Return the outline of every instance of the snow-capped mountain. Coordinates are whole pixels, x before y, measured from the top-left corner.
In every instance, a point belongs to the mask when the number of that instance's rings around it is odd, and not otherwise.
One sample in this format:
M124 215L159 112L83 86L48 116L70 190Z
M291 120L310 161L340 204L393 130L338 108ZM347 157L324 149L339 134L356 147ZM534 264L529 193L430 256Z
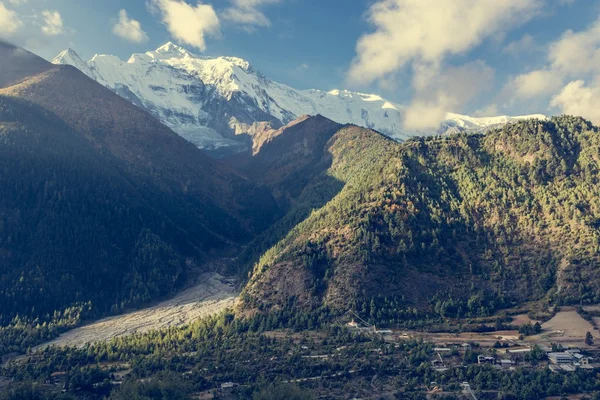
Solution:
M112 55L97 55L85 62L71 49L65 50L51 61L55 64L66 64L74 66L90 77L137 105L147 110L175 131L201 148L212 149L232 146L234 151L249 147L251 136L265 129L278 128L303 115L322 115L339 123L350 123L375 129L393 138L401 140L420 134L431 134L475 129L483 131L486 127L507 123L515 118L501 117L479 119L450 113L438 130L430 132L407 132L402 129L403 106L386 100L377 95L360 93L343 90L324 91L316 90L298 90L271 80L256 70L245 60L233 57L222 57L214 58L196 55L170 42L155 50L142 54L134 54L125 62ZM518 119L544 116L525 116Z

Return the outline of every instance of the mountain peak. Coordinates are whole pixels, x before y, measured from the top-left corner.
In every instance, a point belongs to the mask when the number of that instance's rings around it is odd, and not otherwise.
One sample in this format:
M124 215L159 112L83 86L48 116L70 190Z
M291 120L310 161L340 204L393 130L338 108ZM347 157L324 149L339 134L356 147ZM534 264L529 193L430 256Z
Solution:
M70 64L72 63L68 62L73 60L83 62L79 55L73 49L69 48L67 48L60 53L53 59L52 59L51 63L56 64Z
M170 52L172 51L183 50L183 48L177 45L170 41L159 47L154 51L159 52Z
M172 42L168 42L154 50L135 54L126 62L110 56L97 57L86 63L78 61L73 52L64 53L52 62L73 65L89 76L149 111L161 121L197 145L204 148L214 148L231 145L236 148L238 143L245 147L248 142L239 135L247 134L253 136L267 126L276 128L284 126L302 116L320 114L338 123L367 127L399 140L417 136L468 131L483 132L490 128L530 117L473 118L450 113L438 127L420 130L405 130L404 125L405 106L389 101L378 95L339 89L324 91L315 89L299 90L276 82L263 75L247 61L241 58L224 56L216 57L197 55ZM55 61L61 57L69 60Z
M170 41L165 44L157 48L156 50L148 52L147 54L153 57L160 59L176 58L195 57L195 55L190 52L186 49L173 43Z

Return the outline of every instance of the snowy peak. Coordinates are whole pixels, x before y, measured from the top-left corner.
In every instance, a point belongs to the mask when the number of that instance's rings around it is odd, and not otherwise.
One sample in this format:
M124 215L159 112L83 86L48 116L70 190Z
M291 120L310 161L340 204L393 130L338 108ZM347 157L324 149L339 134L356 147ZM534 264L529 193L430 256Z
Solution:
M159 60L179 59L188 58L198 58L198 57L182 47L178 46L171 42L169 42L157 48L156 50L147 52L146 55L154 59Z
M90 77L95 79L93 72L90 68L88 64L82 60L78 54L72 49L68 48L55 57L51 62L52 64L61 65L70 65L78 69Z
M447 113L445 118L448 120L453 120L460 121L469 122L475 125L481 126L485 126L503 124L507 123L521 120L534 119L547 119L547 116L540 114L536 114L521 116L513 116L515 117L507 116L483 117L476 118L464 115L453 113Z
M219 59L232 64L240 68L245 71L250 73L254 73L256 72L249 62L243 59L235 57L219 57Z
M187 52L185 49L179 46L174 44L174 43L170 41L165 44L159 47L154 51L157 53L173 53L178 52L180 53Z
M85 65L85 63L76 52L72 48L68 48L56 56L51 62L52 64L63 65L71 65L77 67Z
M83 63L83 61L79 56L73 49L69 48L67 48L67 49L63 51L54 58L51 62L51 63L56 64L64 64L70 61L80 62Z
M530 119L539 119L543 120L547 119L547 116L541 114L537 114L521 116L506 116L484 117L475 118L469 116L452 113L446 113L445 120L441 125L440 129L444 130L448 133L454 133L457 129L460 131L468 131L466 130L478 131L487 130L507 124Z
M276 130L303 115L321 115L337 123L358 125L376 130L398 140L404 140L414 136L458 132L469 130L482 131L487 128L529 117L515 117L473 118L456 114L449 114L439 128L426 131L411 132L404 129L404 106L385 99L378 95L354 92L347 90L299 90L273 81L253 68L248 61L235 57L211 57L197 55L169 41L155 50L132 55L127 62L111 55L97 55L85 63L73 50L67 49L54 59L52 63L73 65L84 73L138 106L145 109L176 132L201 148L215 149L227 147L237 150L249 147L253 137L268 129Z

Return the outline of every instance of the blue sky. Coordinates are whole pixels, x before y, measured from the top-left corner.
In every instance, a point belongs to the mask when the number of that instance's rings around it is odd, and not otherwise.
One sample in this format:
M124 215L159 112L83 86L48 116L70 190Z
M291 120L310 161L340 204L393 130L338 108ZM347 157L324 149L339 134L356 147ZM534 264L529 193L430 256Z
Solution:
M171 41L207 55L233 55L249 60L255 67L272 79L301 89L312 88L324 89L345 88L374 93L409 106L418 115L429 112L434 120L436 109L481 115L497 114L558 113L573 108L583 114L592 112L589 104L578 104L578 97L590 94L595 100L600 91L600 65L573 71L552 52L564 40L567 29L583 34L578 47L587 51L585 62L600 61L600 21L600 2L589 0L390 0L225 0L187 1L189 14L172 14L178 22L167 21L171 6L175 7L184 0L0 0L0 35L50 59L64 48L71 47L86 59L97 53L114 54L126 60L131 53L149 50ZM118 36L113 31L122 9L126 10L128 22L138 21L143 34L136 43ZM475 9L480 6L490 8L489 15L484 17ZM565 92L567 86L581 80L586 82ZM210 24L214 24L197 30L190 25ZM567 56L572 44L566 43L564 52Z

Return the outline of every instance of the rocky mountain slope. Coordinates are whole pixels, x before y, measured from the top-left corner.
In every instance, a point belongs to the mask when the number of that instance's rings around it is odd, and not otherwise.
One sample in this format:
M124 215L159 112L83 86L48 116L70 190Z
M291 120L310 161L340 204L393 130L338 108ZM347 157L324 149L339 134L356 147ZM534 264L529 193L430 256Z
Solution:
M227 149L234 152L250 147L251 137L270 129L277 129L303 115L322 115L339 123L350 123L376 130L396 139L403 140L413 136L470 130L484 130L491 127L522 119L542 116L476 118L450 113L437 130L418 132L408 131L403 128L403 106L387 100L377 95L358 93L345 90L298 90L271 80L252 67L248 61L233 57L212 58L194 54L172 43L168 43L155 50L140 54L134 54L125 62L112 55L97 55L85 62L71 49L65 50L51 62L58 64L66 64L74 66L90 77L137 105L145 109L182 136L198 146L207 149Z

